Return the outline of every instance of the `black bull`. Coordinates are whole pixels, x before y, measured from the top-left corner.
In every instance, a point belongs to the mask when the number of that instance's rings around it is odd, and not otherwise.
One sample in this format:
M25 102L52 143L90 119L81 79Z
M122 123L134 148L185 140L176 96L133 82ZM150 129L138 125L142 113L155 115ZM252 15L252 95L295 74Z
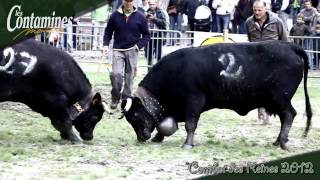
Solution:
M291 103L291 100L297 89L301 81L304 73L304 88L306 105L307 125L304 135L307 135L311 122L312 113L307 88L308 64L308 58L303 49L291 43L275 41L267 41L269 42L251 43L227 44L220 44L194 48L181 49L166 56L157 64L153 68L140 83L132 102L132 104L129 108L126 100L122 102L122 108L124 108L124 114L127 120L133 127L137 135L138 141L144 141L150 138L152 132L159 123L166 117L172 117L178 122L185 122L185 126L187 133L187 137L183 147L188 148L192 148L194 134L201 113L213 108L222 108L234 110L241 115L246 115L249 111L260 107L264 107L271 114L279 116L281 121L281 129L274 145L279 145L285 150L285 145L288 140L288 134L295 116L296 112ZM158 132L152 140L160 142L165 138ZM158 101L159 105L151 102Z
M90 83L80 68L71 56L53 47L36 41L32 39L28 39L0 50L0 102L7 101L20 102L29 106L30 108L46 117L49 117L53 126L59 131L62 138L75 142L81 141L74 133L72 129L72 124L79 131L81 139L90 140L93 138L93 131L96 125L101 119L104 112L104 107L99 93L94 93Z

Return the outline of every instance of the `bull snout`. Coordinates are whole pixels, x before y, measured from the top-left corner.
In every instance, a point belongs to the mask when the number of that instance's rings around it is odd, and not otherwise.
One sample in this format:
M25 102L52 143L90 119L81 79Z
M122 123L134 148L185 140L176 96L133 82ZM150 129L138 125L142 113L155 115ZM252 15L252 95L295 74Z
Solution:
M150 134L149 136L137 137L138 142L145 142L152 137L151 136Z
M138 135L137 138L139 142L144 142L151 138L151 133L147 130L145 129L143 133L143 134Z
M87 134L80 134L80 137L84 140L89 141L93 139L93 134L85 133Z

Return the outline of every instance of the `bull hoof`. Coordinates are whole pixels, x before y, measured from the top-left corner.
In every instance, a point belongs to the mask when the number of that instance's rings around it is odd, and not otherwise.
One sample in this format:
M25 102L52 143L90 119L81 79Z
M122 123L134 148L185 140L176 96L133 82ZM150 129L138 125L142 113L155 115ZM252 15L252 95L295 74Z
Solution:
M279 146L280 144L280 142L278 141L276 141L272 144L275 146Z
M289 150L286 145L285 143L280 143L280 146L282 150L286 150L289 151Z
M193 145L185 144L182 146L182 149L188 150L193 148Z
M63 133L60 134L61 138L61 139L65 140L69 140L72 144L78 144L82 142L81 139L80 139L75 135L71 136L71 137Z

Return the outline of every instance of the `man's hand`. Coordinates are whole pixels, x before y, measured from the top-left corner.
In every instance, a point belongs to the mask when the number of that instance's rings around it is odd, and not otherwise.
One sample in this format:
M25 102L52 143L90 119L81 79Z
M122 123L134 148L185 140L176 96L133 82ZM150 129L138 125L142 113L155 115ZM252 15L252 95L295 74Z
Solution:
M103 45L102 50L103 55L107 55L108 51L108 46L104 46Z
M156 17L152 14L148 14L147 17L147 19L152 20L156 19L154 18Z

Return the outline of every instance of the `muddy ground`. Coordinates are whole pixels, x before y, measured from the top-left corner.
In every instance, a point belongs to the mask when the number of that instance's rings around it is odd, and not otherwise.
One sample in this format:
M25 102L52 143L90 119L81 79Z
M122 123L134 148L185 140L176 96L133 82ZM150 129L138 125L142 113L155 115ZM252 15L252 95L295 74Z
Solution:
M320 90L319 79L311 79L309 85L309 91L311 98L314 112L313 125L308 138L302 138L306 120L304 116L304 100L302 88L299 88L293 100L293 104L298 112L289 135L289 151L284 151L272 145L279 133L280 125L278 117L273 117L271 125L262 125L256 121L256 111L252 111L246 116L240 116L230 110L213 110L203 113L200 119L195 138L195 147L190 150L182 150L180 147L184 141L186 136L183 123L179 124L179 130L172 136L168 138L161 144L157 144L149 142L142 144L137 142L134 132L125 119L119 120L120 114L119 110L113 114L105 114L102 121L96 127L93 141L85 142L74 145L60 139L59 134L51 125L49 119L33 112L23 104L5 102L0 104L0 179L187 179L207 175L203 173L192 174L187 164L197 160L200 167L208 167L218 162L220 167L235 163L237 167L251 163L259 163L303 153L318 150L320 146L320 126L318 108L320 104ZM110 88L110 84L106 73L98 73L88 72L87 75L94 86L95 90L102 92L104 98L108 100ZM136 79L136 85L144 75L143 73ZM197 169L191 169L193 173Z

